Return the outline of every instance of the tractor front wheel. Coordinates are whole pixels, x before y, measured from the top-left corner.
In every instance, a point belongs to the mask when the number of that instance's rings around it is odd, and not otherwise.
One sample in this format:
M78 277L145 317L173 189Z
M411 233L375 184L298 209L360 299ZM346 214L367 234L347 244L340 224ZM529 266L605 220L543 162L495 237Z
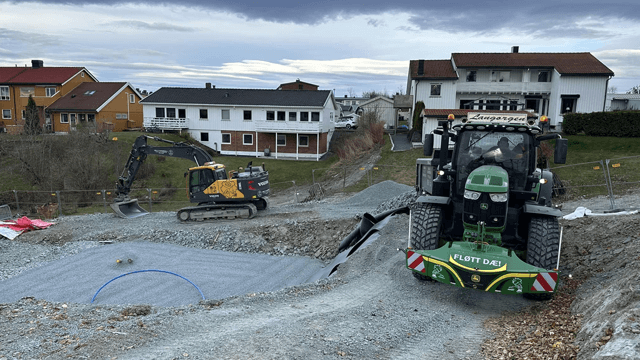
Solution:
M410 245L413 250L434 250L438 248L439 242L441 236L442 228L443 210L441 206L433 204L417 204L416 208L411 213L411 224ZM412 274L418 279L424 281L431 280L430 276L421 274L412 270Z
M557 218L549 217L533 217L530 222L529 235L527 246L526 262L531 265L549 270L554 269L557 265L560 237L559 226ZM527 298L537 300L548 300L553 297L553 293L544 294L541 293L537 294L523 294Z

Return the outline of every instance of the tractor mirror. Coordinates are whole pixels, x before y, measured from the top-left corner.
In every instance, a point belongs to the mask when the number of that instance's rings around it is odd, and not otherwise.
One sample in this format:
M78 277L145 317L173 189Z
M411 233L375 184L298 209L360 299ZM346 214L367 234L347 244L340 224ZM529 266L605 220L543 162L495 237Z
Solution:
M423 148L423 152L424 156L432 156L433 151L434 135L432 134L426 134L424 139Z
M555 144L554 157L554 163L559 164L565 164L566 162L567 153L568 147L568 140L566 139L557 139Z

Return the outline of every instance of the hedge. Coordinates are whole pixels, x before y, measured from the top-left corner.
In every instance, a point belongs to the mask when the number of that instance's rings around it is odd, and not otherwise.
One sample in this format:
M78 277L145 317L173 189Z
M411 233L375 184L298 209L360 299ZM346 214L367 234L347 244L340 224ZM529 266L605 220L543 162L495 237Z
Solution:
M564 119L562 124L563 132L568 135L574 135L580 133L590 136L634 137L640 137L640 111L615 111L611 112L577 113L568 113L564 115Z

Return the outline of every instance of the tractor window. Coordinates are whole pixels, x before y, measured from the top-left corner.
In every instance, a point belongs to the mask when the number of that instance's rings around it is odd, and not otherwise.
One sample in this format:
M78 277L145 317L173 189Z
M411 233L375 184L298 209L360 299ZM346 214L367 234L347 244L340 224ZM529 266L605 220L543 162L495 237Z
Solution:
M454 165L459 170L458 185L458 190L463 190L465 182L470 172L483 165L495 165L503 167L509 174L510 188L524 188L526 177L531 171L529 152L533 151L529 135L525 133L507 132L496 132L466 131L460 134L458 151Z

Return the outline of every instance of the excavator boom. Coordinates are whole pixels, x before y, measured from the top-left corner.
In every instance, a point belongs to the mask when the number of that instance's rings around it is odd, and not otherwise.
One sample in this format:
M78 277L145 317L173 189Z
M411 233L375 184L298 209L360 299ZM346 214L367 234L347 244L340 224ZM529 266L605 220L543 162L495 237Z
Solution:
M189 169L188 188L189 200L199 205L178 210L178 218L182 221L191 221L215 218L249 218L255 216L257 210L266 209L269 191L268 172L261 167L253 167L250 163L245 171L240 173L234 172L232 178L229 179L223 165L215 163L209 153L193 145L182 142L175 142L157 137L142 135L135 140L129 157L122 174L117 180L117 195L111 207L118 216L125 218L133 218L149 213L138 204L138 200L129 198L131 187L141 166L148 155L154 155L183 158L194 162L197 166ZM146 144L149 139L169 144L168 146L153 146Z

